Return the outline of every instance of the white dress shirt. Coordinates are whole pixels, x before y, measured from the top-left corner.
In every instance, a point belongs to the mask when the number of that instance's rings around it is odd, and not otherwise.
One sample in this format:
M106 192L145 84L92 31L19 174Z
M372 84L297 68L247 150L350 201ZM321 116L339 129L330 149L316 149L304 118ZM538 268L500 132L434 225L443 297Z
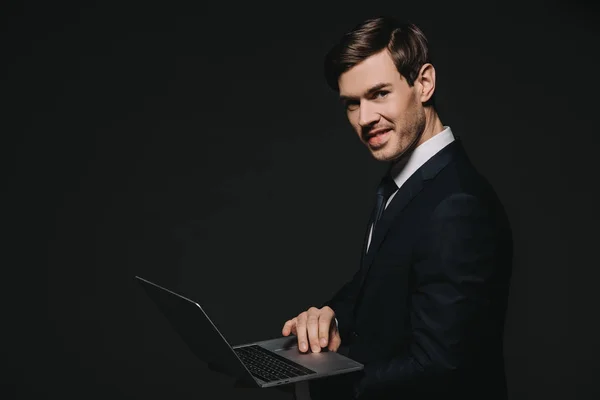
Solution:
M390 172L398 188L399 188L424 164L437 153L455 140L454 136L449 126L444 126L443 130L418 146L413 151L408 157L392 166ZM311 400L307 381L300 382L295 385L295 394L297 400ZM373 224L371 225L367 245L367 252L371 242ZM385 206L386 209L398 191L397 189L389 198Z

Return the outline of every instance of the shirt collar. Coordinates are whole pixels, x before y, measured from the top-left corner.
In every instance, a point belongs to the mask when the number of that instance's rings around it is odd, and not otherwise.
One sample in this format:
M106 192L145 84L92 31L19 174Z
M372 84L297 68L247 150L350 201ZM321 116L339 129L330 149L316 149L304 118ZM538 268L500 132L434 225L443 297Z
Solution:
M399 188L404 184L409 177L432 157L437 153L455 140L455 138L449 126L444 126L443 130L418 146L406 157L403 158L391 166L390 174L391 174L396 184Z

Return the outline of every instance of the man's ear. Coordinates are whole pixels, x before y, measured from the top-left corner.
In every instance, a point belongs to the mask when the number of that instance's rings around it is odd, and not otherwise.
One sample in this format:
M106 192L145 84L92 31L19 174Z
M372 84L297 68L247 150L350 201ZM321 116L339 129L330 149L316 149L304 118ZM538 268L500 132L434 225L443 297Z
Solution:
M435 89L436 78L435 69L432 64L426 62L421 68L418 76L416 80L419 86L418 88L420 92L420 101L424 104L428 102L432 97L434 93Z

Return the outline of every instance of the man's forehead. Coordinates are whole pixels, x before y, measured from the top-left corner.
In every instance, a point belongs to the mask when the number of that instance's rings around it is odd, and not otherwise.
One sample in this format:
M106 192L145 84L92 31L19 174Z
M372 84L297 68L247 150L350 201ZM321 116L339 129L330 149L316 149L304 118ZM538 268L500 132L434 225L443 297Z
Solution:
M338 82L340 90L340 97L360 96L368 92L369 90L383 82L390 83L399 78L399 74L388 52L385 51L374 54L351 68L340 75Z

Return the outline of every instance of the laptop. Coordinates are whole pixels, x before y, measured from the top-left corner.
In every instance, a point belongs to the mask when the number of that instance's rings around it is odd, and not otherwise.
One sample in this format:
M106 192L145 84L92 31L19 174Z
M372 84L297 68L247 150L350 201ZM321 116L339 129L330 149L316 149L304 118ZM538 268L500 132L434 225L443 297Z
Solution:
M301 353L297 346L297 338L293 336L272 339L232 346L198 303L183 296L136 275L137 280L145 290L147 294L162 312L190 349L200 360L233 377L252 386L265 388L363 370L363 365L341 354L324 349L319 353Z

